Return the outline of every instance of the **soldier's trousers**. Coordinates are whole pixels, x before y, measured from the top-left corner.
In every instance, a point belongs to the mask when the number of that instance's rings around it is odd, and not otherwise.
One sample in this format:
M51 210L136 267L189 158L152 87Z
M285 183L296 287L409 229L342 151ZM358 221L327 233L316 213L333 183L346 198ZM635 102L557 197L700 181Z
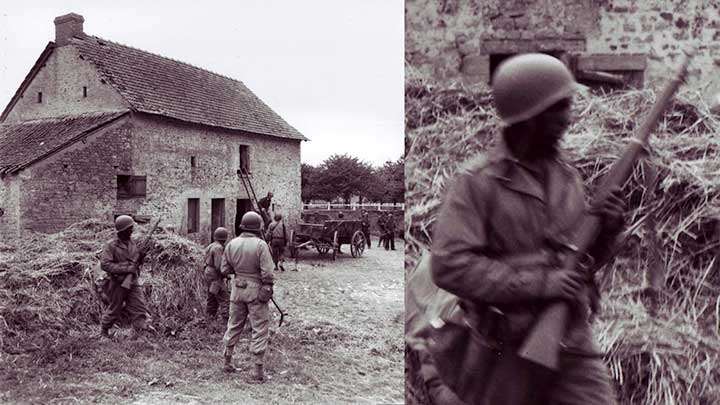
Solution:
M229 310L229 293L226 288L220 288L216 294L211 291L211 284L207 283L207 290L206 313L209 318L214 318L219 311L223 321L228 320Z
M390 249L395 250L394 236L394 232L392 231L388 231L384 236L384 246L385 250L386 250Z
M509 363L507 369L495 374L489 384L489 391L484 404L500 405L504 404L523 405L538 405L542 404L557 405L613 405L617 403L614 388L611 382L608 370L601 358L581 356L561 352L559 368L559 372L551 373L538 366L528 364L521 360L514 364Z
M271 252L274 264L275 264L276 269L283 258L283 256L285 245L285 239L273 239L271 242Z
M142 286L136 285L132 285L130 290L121 287L119 283L115 283L109 294L109 298L110 302L103 314L101 320L101 324L104 329L110 329L115 322L119 321L124 312L128 315L132 323L133 328L138 329L145 329L145 324L148 312L146 304L144 299Z
M224 356L231 356L243 330L246 320L249 319L252 330L250 345L250 351L253 355L255 363L261 365L264 363L264 356L268 345L269 337L269 330L270 312L268 303L263 303L256 300L250 302L230 302L230 314L227 325L227 329L223 339L225 347Z
M371 240L370 233L369 229L362 229L362 230L365 240L367 248L371 248Z

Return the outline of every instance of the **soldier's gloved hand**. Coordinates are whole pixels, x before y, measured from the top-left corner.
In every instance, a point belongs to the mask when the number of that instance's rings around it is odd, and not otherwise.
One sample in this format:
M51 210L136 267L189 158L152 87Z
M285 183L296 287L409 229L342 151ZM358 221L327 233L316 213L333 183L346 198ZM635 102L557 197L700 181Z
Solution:
M578 295L585 281L584 276L579 272L572 270L556 270L548 272L545 282L543 297L550 299L555 299L574 300Z
M597 215L601 218L602 230L605 233L614 235L620 232L625 223L624 216L626 209L626 205L623 199L622 193L619 186L611 189L605 198L599 199L592 202L589 210L590 214Z

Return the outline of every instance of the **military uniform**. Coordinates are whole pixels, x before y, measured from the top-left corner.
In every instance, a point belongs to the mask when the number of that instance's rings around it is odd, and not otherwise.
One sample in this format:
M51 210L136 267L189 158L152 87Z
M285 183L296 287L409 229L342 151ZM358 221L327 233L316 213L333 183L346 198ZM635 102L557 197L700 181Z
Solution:
M131 240L125 241L116 238L105 245L101 254L101 269L110 274L109 304L102 315L101 322L102 330L108 331L121 317L125 313L129 316L133 327L136 331L146 329L146 321L148 313L141 286L137 277L134 277L129 290L121 286L126 275L132 272L133 267L138 265L140 253L135 242Z
M287 244L288 237L285 225L283 220L275 221L268 226L267 241L270 243L273 261L275 264L276 271L281 264L285 247Z
M546 250L550 239L562 236L570 240L579 230L586 210L582 182L577 171L560 159L544 160L544 177L512 157L502 146L492 154L474 162L459 173L442 207L434 229L432 252L432 276L437 286L458 296L477 310L492 305L505 313L501 337L509 354L513 355L548 302L542 295L547 275L554 267L537 265L524 267L509 265L509 258L519 255L532 254ZM591 306L597 297L589 284L577 303L563 342L564 349L561 354L561 372L551 381L533 377L532 371L520 362L499 374L489 383L488 404L531 404L535 403L602 404L614 403L614 391L596 344L592 338L589 319ZM590 254L598 260L606 256L615 235L601 235ZM521 380L537 386L523 388ZM531 392L531 397L523 396L522 392Z
M206 313L209 321L215 318L219 309L223 321L228 318L229 308L229 293L225 277L221 273L222 258L224 249L221 243L215 241L209 245L205 250L204 273L207 294Z
M260 214L263 218L264 226L267 226L270 222L270 209L272 200L272 196L267 196L262 198L258 201L258 205L260 210Z
M385 233L385 237L384 244L385 250L392 249L390 250L395 250L394 238L395 226L395 221L392 215L390 213L384 222Z
M224 357L231 358L235 347L243 330L246 319L250 320L252 331L250 349L256 365L262 366L269 339L269 324L270 318L268 302L261 302L259 295L260 290L263 285L273 284L273 263L269 247L266 242L249 232L244 232L228 243L223 254L222 267L222 274L234 274L230 299L230 314L225 335L223 339L225 348Z
M363 232L367 248L371 248L370 229L370 221L369 217L367 213L363 213L361 217L361 231Z
M377 221L377 225L380 231L380 235L381 235L379 239L378 246L379 247L383 245L386 238L386 216L382 214L380 214Z

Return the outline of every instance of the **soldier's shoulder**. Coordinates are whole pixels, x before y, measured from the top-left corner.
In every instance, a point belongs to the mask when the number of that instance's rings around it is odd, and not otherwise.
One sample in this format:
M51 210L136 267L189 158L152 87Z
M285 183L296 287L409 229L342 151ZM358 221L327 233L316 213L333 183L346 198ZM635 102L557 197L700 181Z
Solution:
M474 183L486 180L492 177L496 177L504 173L505 167L505 159L501 156L495 153L489 153L481 153L463 162L456 173L456 181L471 181Z

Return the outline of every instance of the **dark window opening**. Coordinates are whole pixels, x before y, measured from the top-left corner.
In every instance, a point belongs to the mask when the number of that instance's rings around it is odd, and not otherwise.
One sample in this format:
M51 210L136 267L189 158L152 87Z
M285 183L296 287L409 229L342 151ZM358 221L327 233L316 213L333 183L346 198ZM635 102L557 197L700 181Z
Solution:
M83 86L83 97L87 97L87 87L85 86Z
M191 168L196 168L197 166L196 158L195 156L191 156L190 160Z
M117 178L117 199L127 199L146 196L146 176L118 175Z
M211 241L212 239L212 233L219 227L225 227L225 199L211 199Z
M239 145L239 168L242 172L246 174L250 172L249 161L249 145Z
M42 103L42 92L38 92L38 97L37 101L38 103Z
M199 199L195 198L190 198L192 199L188 199L188 224L187 222L188 233L194 233L198 232L199 228L199 220L200 212Z

